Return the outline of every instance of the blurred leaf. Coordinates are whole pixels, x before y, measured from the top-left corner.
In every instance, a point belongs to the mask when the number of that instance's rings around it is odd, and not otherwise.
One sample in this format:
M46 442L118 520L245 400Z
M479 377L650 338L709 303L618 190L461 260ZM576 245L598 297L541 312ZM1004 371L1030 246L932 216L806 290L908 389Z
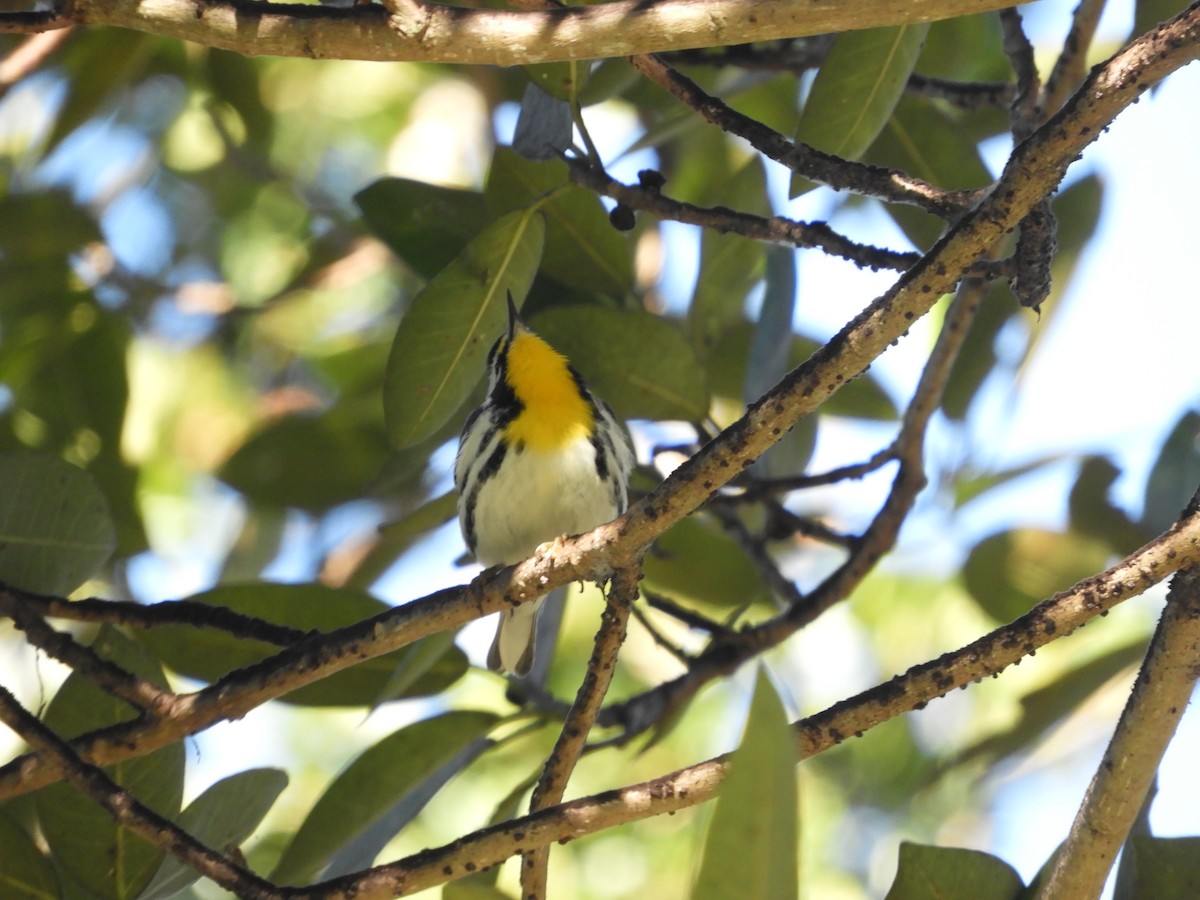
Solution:
M524 159L535 161L557 160L571 147L574 127L570 105L567 99L553 96L534 82L530 82L525 89L512 143L512 149ZM573 71L578 65L574 61L549 65L564 66ZM574 89L574 79L570 82L572 94Z
M47 156L64 138L97 113L108 98L143 69L158 45L158 40L150 35L127 29L105 29L78 34L75 38L66 57L68 76L68 93L42 151Z
M768 248L765 288L759 320L756 324L747 363L746 384L743 390L743 400L748 406L764 394L780 380L791 367L790 354L793 341L792 323L797 295L795 251L790 248L776 246ZM778 478L802 473L810 460L815 447L817 417L808 416L785 434L754 463L750 470L757 477Z
M989 854L969 849L928 846L905 841L900 844L898 872L885 900L1018 900L1025 886L1016 871L1005 862Z
M101 240L99 225L91 214L78 205L66 191L48 190L40 193L14 193L0 197L0 282L4 287L4 301L0 306L0 321L6 324L5 338L6 352L13 353L17 317L31 312L63 314L79 297L78 287L74 282L69 257L91 243Z
M205 845L225 853L229 847L238 847L253 833L289 782L286 772L278 769L261 768L244 771L227 777L210 786L182 811L178 824L182 829ZM200 872L169 855L137 900L164 900L175 895L200 878Z
M1125 847L1124 853L1132 856L1133 888L1129 894L1114 894L1114 900L1141 900L1146 897L1155 900L1191 900L1200 895L1200 837L1161 838L1148 835L1134 835Z
M1103 540L1115 554L1124 555L1141 546L1151 535L1144 535L1141 529L1133 523L1125 512L1113 505L1109 498L1111 487L1122 472L1107 458L1087 455L1083 461L1069 496L1069 509L1071 530L1078 534Z
M621 94L641 80L639 73L623 58L608 58L598 62L586 78L578 96L578 101L581 107L585 107L603 102Z
M1044 687L1020 697L1021 714L1015 723L999 733L988 736L964 750L953 762L956 766L983 756L989 765L1036 745L1049 729L1076 709L1112 678L1136 665L1145 655L1146 639L1140 635L1135 640L1116 648L1061 675Z
M425 278L431 278L456 258L472 238L484 229L490 222L484 197L480 192L438 186L403 178L381 178L357 193L354 198L368 227L398 256Z
M1186 0L1136 0L1133 27L1130 37L1134 37L1142 35L1160 23L1180 13L1187 5Z
M939 20L931 23L922 51L915 66L916 71L928 76L958 81L1008 81L1011 77L1011 66L1003 51L1002 34L999 18L991 12Z
M645 586L652 591L666 595L686 605L703 604L723 610L737 609L769 601L770 595L754 564L734 539L704 516L692 516L674 525L659 538L645 559Z
M573 363L597 395L609 403L620 418L697 421L707 415L709 399L704 373L687 341L670 320L640 311L620 311L592 306L576 305L549 309L535 316L528 325Z
M40 790L36 797L38 819L55 861L97 897L119 900L137 896L149 882L166 853L116 824L108 811L67 783L56 783ZM167 818L175 819L181 805L185 759L184 743L177 742L141 757L132 758L105 768L106 773L144 805ZM88 677L72 672L51 702L44 718L45 724L63 738L72 738L84 733L134 719L138 711L97 686ZM104 625L91 646L98 655L160 688L168 688L162 670L144 649L112 627Z
M1016 467L996 472L976 475L967 473L959 473L954 482L955 500L955 507L959 508L978 498L994 488L1006 485L1012 481L1033 473L1059 461L1059 457L1047 456Z
M448 491L428 501L399 520L379 527L378 539L347 580L344 586L363 590L367 589L420 538L449 521L455 517L457 496L454 491Z
M729 327L745 319L747 294L763 278L766 247L763 242L749 239L735 233L721 233L713 229L704 229L701 234L699 269L687 317L692 343L704 358ZM707 205L719 205L767 216L771 208L767 198L765 168L756 156L729 178L716 180L710 187L710 194L701 201Z
M4 848L0 856L0 895L11 900L51 900L60 896L60 887L53 865L24 830L4 813L0 812L0 847Z
M1181 417L1165 440L1148 478L1145 493L1142 520L1143 531L1148 536L1157 535L1168 529L1178 518L1200 483L1200 413L1188 410Z
M455 632L439 632L419 641L413 645L413 652L407 654L391 675L378 696L372 705L372 711L390 700L405 697L413 685L441 660L455 642Z
M546 96L561 101L568 101L568 122L569 120L569 101L573 101L580 89L581 83L587 79L590 65L590 61L568 60L567 61L527 65L522 68L530 83L540 89Z
M965 419L970 405L988 375L992 372L997 360L995 345L997 334L1019 308L1007 284L994 283L985 292L970 324L960 352L954 362L942 396L942 410L951 420L960 421Z
M226 103L236 111L246 129L248 140L266 149L275 130L275 119L273 113L263 102L260 84L262 69L258 60L241 54L209 47L203 56L203 69L215 98Z
M730 770L719 790L715 809L707 831L704 854L692 896L696 900L739 900L752 897L758 900L786 900L798 897L798 800L796 776L795 739L783 705L764 671L760 666L742 741L730 758Z
M322 873L336 853L387 814L406 795L420 790L423 782L438 775L440 770L474 742L483 737L498 719L494 714L482 712L453 711L420 721L394 732L360 754L328 787L299 828L271 876L272 880L287 884L305 883ZM442 782L451 774L442 772Z
M315 584L252 583L222 586L188 598L298 629L326 632L358 622L388 609L387 604L356 591ZM280 647L255 640L239 639L223 631L179 625L158 627L138 636L168 667L183 675L211 683L236 668L250 665L278 652ZM418 652L415 644L376 658L367 660L284 696L283 702L317 706L369 706L376 701L392 674L409 653ZM467 666L464 654L453 646L433 667L414 684L405 696L424 696L440 692L463 676Z
M708 367L713 393L740 403L753 337L753 324L743 321L727 329L723 337L714 349ZM870 375L863 375L844 386L821 406L821 412L825 414L876 420L891 420L897 416L896 407L888 395ZM790 370L807 360L820 346L817 342L794 334L788 362Z
M489 208L495 216L524 207L546 196L550 197L541 208L546 218L546 234L541 273L565 285L583 285L593 293L622 298L630 289L633 277L631 244L623 234L612 227L607 212L594 193L570 183L565 163L558 161L536 162L522 158L510 149L501 147L495 151L485 193Z
M928 23L843 32L837 35L813 83L796 129L795 139L816 149L845 159L856 160L866 151L886 124L911 74L929 28ZM814 188L813 182L793 174L790 197Z
M115 545L115 533L105 500L88 473L57 458L32 452L0 453L0 483L6 487L0 494L0 580L26 591L64 596L80 586L109 558Z
M446 884L442 890L442 900L511 900L510 896L496 888L492 882L485 880L488 873L483 873L456 880Z
M384 386L384 407L390 440L397 449L407 448L434 433L448 421L484 374L487 351L507 324L506 296L510 291L519 303L526 296L541 257L545 222L535 206L505 214L486 228L414 298L397 331L388 362Z
M256 503L319 511L364 496L371 481L387 458L388 448L386 437L375 424L358 421L341 406L321 415L290 415L273 420L251 436L220 469L217 476Z
M917 97L902 97L877 138L863 156L865 162L897 169L946 189L972 188L989 184L991 175L981 158L974 140L962 131L957 118L936 103ZM912 206L888 204L885 208L915 246L926 249L939 237L944 228L943 220Z
M980 541L971 551L963 569L964 584L980 607L998 621L1007 622L1027 612L1037 603L1104 569L1112 553L1106 542L1072 533L1063 533L1033 528L1020 528L994 534Z

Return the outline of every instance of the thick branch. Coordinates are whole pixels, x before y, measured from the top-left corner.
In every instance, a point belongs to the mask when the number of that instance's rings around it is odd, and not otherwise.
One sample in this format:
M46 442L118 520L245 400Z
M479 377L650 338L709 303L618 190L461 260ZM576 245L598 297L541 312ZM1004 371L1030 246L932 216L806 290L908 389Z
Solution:
M341 8L241 0L72 0L61 13L0 13L0 31L40 32L70 24L111 25L212 46L244 54L385 61L418 61L509 66L569 59L591 59L815 35L871 27L925 22L988 11L1011 5L1011 0L810 0L620 0L588 6L545 10L469 9L420 0L387 0L391 11L373 4Z
M1038 900L1067 900L1100 895L1114 861L1145 800L1164 753L1188 705L1200 673L1200 568L1194 567L1175 574L1162 617L1128 701L1112 739L1088 789L1066 841L1058 856L1051 876Z

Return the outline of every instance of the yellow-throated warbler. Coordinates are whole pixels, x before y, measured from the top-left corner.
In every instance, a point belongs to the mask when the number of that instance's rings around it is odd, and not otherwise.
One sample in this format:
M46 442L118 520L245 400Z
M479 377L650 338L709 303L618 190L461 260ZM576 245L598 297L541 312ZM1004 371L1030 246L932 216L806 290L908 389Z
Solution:
M615 517L626 509L627 481L635 459L628 435L605 402L594 396L566 358L521 323L510 294L508 327L491 348L487 363L489 382L485 401L467 419L460 440L455 469L460 525L467 545L484 566L513 564L531 556L538 546L564 534L580 534ZM540 600L503 612L488 658L489 668L525 675L532 664L535 626Z

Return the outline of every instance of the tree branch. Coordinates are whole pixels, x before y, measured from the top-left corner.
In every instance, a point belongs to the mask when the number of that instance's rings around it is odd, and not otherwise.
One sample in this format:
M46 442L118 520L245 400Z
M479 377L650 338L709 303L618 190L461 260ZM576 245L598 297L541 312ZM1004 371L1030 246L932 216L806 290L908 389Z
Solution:
M1052 641L1062 638L1180 568L1200 564L1200 514L1193 512L1159 537L1116 565L1042 602L1027 614L956 651L923 664L795 724L799 761L808 759L901 714L918 709L954 690L991 677ZM721 756L646 782L584 798L477 831L442 847L425 850L405 859L289 893L298 900L346 900L375 892L408 895L470 874L537 847L582 837L608 828L697 805L713 798L725 772L727 756Z
M757 0L752 4L741 0L615 0L590 6L543 10L472 9L419 0L387 0L387 8L372 3L344 8L246 0L66 0L61 12L0 12L0 32L38 33L71 24L115 26L211 46L244 54L385 61L414 61L507 66L572 59L590 59L823 34L854 29L931 21L988 11L1011 5L1011 0L925 0L919 3L871 0Z
M637 598L641 565L617 571L611 581L605 609L585 675L552 752L534 789L529 812L535 813L561 802L568 780L583 752L587 739L615 673L618 651L624 640L630 611ZM549 847L544 845L524 855L521 874L522 896L526 900L543 900L547 895Z
M142 804L130 793L111 780L104 771L79 759L69 745L23 708L6 688L0 687L0 719L39 753L54 760L66 781L107 810L116 822L155 846L165 849L202 874L241 897L251 900L270 900L281 896L274 886L198 841L188 833Z
M1200 567L1193 566L1175 573L1160 622L1113 737L1085 795L1067 839L1058 854L1051 876L1039 896L1039 900L1067 900L1100 895L1114 860L1141 809L1167 747L1189 703L1200 672ZM1200 507L1200 491L1190 505L1193 516Z

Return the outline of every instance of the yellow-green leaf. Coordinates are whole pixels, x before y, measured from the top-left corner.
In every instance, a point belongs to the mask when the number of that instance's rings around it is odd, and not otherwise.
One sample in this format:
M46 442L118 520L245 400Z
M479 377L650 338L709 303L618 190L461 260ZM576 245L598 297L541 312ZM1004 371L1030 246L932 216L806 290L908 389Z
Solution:
M510 291L518 301L523 300L536 273L542 250L545 223L535 205L506 214L485 229L413 299L397 331L388 361L384 385L384 408L389 437L395 449L407 448L434 433L451 418L483 375L487 351L503 330L507 321L506 296Z

